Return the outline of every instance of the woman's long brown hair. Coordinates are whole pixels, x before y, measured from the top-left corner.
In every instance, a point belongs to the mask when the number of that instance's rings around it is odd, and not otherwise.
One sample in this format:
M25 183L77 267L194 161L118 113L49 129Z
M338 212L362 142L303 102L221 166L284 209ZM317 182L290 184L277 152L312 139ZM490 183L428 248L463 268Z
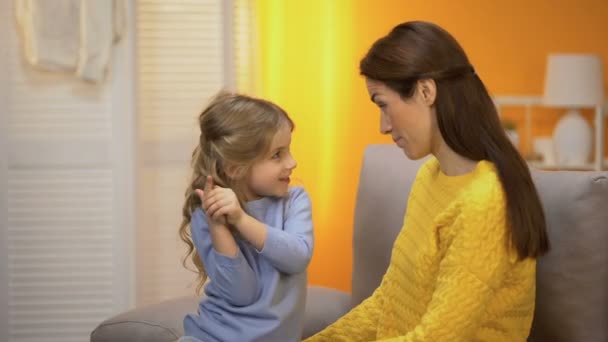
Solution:
M521 259L538 257L550 250L545 218L538 194L526 163L508 138L501 124L494 104L486 88L469 61L464 51L457 41L446 31L435 24L419 21L413 21L398 25L386 36L375 42L360 63L360 73L367 78L382 82L406 99L413 96L418 79L434 79L437 88L435 106L439 129L444 140L453 151L462 156L475 161L486 160L490 161L495 165L506 196L508 225L510 230L511 243Z

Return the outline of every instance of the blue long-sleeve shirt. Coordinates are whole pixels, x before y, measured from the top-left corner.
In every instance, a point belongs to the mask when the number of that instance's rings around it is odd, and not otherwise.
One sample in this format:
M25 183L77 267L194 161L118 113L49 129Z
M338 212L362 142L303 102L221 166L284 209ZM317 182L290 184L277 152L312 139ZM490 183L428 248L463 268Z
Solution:
M248 213L267 226L267 236L263 249L259 251L245 240L237 239L239 250L235 257L228 257L217 252L213 247L205 214L202 209L196 209L191 219L191 232L193 241L207 272L210 281L205 288L205 295L199 306L198 315L190 314L185 317L184 322L185 336L192 336L207 342L242 342L251 341L280 342L300 341L302 331L307 280L306 269L311 258L313 249L313 229L310 198L302 187L294 187L289 189L288 195L282 198L267 197L246 203Z

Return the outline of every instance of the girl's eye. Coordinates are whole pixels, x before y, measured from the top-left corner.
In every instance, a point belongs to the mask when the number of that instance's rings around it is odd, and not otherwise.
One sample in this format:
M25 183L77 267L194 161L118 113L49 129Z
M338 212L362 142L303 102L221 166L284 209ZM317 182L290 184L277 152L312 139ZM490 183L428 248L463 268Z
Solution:
M277 159L280 158L280 152L275 153L272 157L273 159Z

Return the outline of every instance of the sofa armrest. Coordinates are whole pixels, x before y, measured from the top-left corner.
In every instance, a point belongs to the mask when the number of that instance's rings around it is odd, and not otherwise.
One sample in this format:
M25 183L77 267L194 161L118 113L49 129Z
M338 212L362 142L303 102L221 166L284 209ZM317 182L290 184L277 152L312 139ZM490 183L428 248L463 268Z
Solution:
M173 342L183 335L183 320L187 313L195 313L200 299L195 296L187 296L169 300L156 304L134 309L120 314L108 319L97 326L90 335L90 342Z
M303 338L309 337L322 330L326 327L331 324L351 310L351 294L334 289L309 285L307 293L304 328L303 331Z

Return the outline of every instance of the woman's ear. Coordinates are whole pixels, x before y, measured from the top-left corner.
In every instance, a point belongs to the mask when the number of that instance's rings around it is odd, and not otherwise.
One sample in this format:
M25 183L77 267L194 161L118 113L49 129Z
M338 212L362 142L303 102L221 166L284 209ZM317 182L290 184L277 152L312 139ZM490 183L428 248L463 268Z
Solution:
M433 106L436 98L436 82L432 79L423 79L418 81L418 85L422 100L424 104L430 107Z

